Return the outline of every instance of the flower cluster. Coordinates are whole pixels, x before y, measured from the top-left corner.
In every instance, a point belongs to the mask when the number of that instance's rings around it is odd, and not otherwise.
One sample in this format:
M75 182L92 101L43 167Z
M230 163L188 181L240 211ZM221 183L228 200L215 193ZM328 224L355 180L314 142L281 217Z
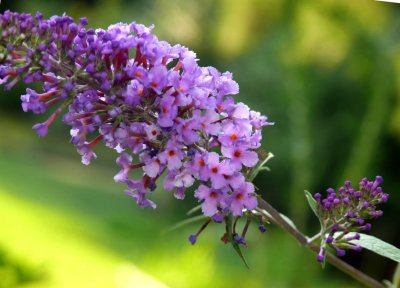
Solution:
M96 155L92 149L101 142L120 153L117 162L121 169L114 179L127 185L126 193L142 207L156 207L148 197L156 187L158 178L164 173L163 187L168 191L174 191L175 198L184 199L186 189L198 181L199 185L194 195L202 204L202 210L205 215L221 220L226 215L241 216L243 209L253 209L258 205L254 186L247 179L258 162L262 127L269 124L266 117L257 112L252 111L244 103L235 103L231 95L238 94L239 88L229 72L221 73L213 67L199 67L195 53L180 45L172 46L166 42L160 41L151 33L152 29L136 23L111 25L108 29L86 29L87 21L83 18L76 24L70 16L55 16L45 20L39 13L35 16L7 11L0 16L0 84L5 84L5 89L10 89L19 79L29 84L35 81L44 83L42 92L29 89L21 97L23 110L38 114L46 112L47 108L55 106L53 114L43 123L36 124L33 128L43 137L54 120L67 109L62 121L71 126L71 142L82 156L82 162L87 165ZM142 177L132 180L128 173L134 169L143 169Z
M377 210L376 205L388 201L389 195L383 192L379 185L383 182L382 176L377 176L374 181L369 181L364 177L359 184L359 189L355 190L351 185L350 181L346 181L344 186L340 187L337 192L331 188L327 189L327 195L323 200L320 193L316 193L314 197L317 202L317 211L321 224L321 237L322 239L320 251L317 257L318 261L323 262L325 258L325 253L327 245L333 248L338 256L345 256L345 249L349 249L357 251L361 251L361 246L351 244L350 241L360 239L360 235L356 232L371 230L371 224L366 222L366 220L377 218L383 215L383 211ZM354 233L349 236L350 231Z

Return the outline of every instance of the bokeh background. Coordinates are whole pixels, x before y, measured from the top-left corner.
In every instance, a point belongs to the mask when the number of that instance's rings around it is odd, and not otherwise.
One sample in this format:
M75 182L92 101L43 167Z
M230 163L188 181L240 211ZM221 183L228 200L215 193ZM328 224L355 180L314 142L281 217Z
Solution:
M399 215L400 113L400 5L366 0L349 1L341 0L308 1L304 0L136 0L79 0L73 1L3 0L0 9L34 13L39 10L47 16L66 13L76 18L87 16L91 27L105 27L116 22L136 22L156 25L155 33L162 39L174 43L181 43L196 51L202 66L212 65L223 71L232 71L241 91L237 99L268 116L277 125L265 128L263 146L277 156L269 163L272 172L260 174L256 181L264 197L289 217L308 235L318 232L318 224L311 214L303 196L303 189L315 192L338 186L347 178L356 183L364 176L372 178L378 173L385 178L384 189L391 194L391 200L383 207L386 215L373 223L372 234L396 245L400 243ZM59 122L52 127L46 139L39 139L31 129L32 125L45 119L46 114L38 117L21 112L19 97L26 88L22 85L9 92L0 92L0 287L289 287L361 287L356 282L329 266L322 270L315 260L315 255L298 246L292 238L271 226L268 233L260 234L254 225L249 233L249 247L244 252L251 268L247 270L230 246L218 241L223 232L222 225L214 225L204 232L194 247L187 243L187 236L197 230L200 222L166 233L166 229L187 217L186 212L196 204L190 193L182 203L160 189L154 194L159 208L154 211L139 209L132 200L123 194L123 186L113 183L113 175L118 171L113 150L97 149L98 159L88 167L84 167L69 140L69 130ZM358 254L349 253L344 259L377 279L390 279L395 269L395 263L365 251Z

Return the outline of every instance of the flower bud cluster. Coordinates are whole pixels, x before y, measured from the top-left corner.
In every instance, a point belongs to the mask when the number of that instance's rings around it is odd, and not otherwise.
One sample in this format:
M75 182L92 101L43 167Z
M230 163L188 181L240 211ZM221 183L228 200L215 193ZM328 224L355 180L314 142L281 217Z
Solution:
M229 72L221 73L213 67L202 67L198 65L195 53L180 45L172 46L152 34L152 28L137 23L112 25L107 29L86 29L87 19L82 19L76 24L70 16L54 16L47 20L40 15L20 14L7 11L0 16L0 82L8 90L19 80L29 83L39 81L43 83L43 92L28 89L21 97L23 110L42 114L51 106L57 107L48 120L33 127L41 137L46 136L49 127L64 109L68 109L62 120L71 127L71 142L82 156L82 162L87 165L96 155L93 150L96 145L101 142L120 153L117 162L121 169L114 179L127 185L126 193L142 207L156 207L148 197L156 187L158 178L164 173L163 187L168 191L174 191L175 198L184 199L186 189L199 182L194 195L202 204L202 210L205 215L219 219L225 215L241 216L243 209L254 209L258 204L253 184L246 179L259 160L258 150L261 142L261 128L269 124L266 117L257 112L252 111L244 103L235 103L231 95L238 94L239 88ZM133 169L142 169L141 177L133 179L129 174Z
M360 239L360 234L356 233L371 229L371 224L366 222L367 220L377 218L383 215L383 211L376 209L378 204L387 202L389 198L388 194L383 192L382 188L379 186L383 181L382 176L377 176L373 182L364 177L360 182L358 191L351 186L350 181L346 181L344 186L340 187L337 192L331 188L327 189L327 194L324 199L320 193L313 194L317 204L317 211L321 224L321 236L322 240L320 253L318 255L317 260L321 262L325 259L326 246L330 246L334 249L338 256L344 256L346 249L361 251L361 246L350 244L350 241ZM350 234L353 236L349 236L349 232L357 232Z

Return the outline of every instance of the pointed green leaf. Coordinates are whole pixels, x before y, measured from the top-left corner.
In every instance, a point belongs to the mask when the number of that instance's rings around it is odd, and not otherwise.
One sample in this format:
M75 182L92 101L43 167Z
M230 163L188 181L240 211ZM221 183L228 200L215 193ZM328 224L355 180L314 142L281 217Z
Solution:
M268 152L268 153L264 160L260 163L259 167L263 167L268 161L274 157L274 155L270 152Z
M168 228L165 231L164 229L164 233L167 233L182 227L189 224L202 220L206 219L209 217L202 215L198 215L200 216L195 216L181 221Z
M313 197L311 193L309 191L305 190L304 193L305 191L305 196L307 200L309 205L313 211L315 215L319 218L317 206L317 202L316 201Z
M392 283L393 283L393 287L400 287L400 264L397 264L397 266L395 272L393 276Z
M242 260L246 267L249 268L249 267L246 260L245 259L240 247L235 241L233 236L232 227L232 215L228 215L230 216L226 217L226 224L227 224L229 240L234 249Z
M291 226L295 229L297 230L297 228L293 221L288 217L285 215L281 213L280 212L280 216Z
M274 157L274 156L272 153L268 152L264 159L254 168L249 177L249 180L251 183L261 170L268 170L269 172L269 168L264 166L270 159ZM260 154L259 156L261 157Z
M188 214L186 215L190 215L200 210L202 206L202 204L200 204L194 207L186 213Z
M359 245L366 249L367 249L380 255L393 260L399 263L400 261L400 249L380 239L370 235L359 233L361 237L360 236L360 240L352 240L349 242L355 245ZM354 236L354 233L350 233L349 232L350 237L353 234Z
M249 267L245 259L240 247L239 246L235 241L231 241L231 243L234 249L240 257L244 263L247 268L249 269Z

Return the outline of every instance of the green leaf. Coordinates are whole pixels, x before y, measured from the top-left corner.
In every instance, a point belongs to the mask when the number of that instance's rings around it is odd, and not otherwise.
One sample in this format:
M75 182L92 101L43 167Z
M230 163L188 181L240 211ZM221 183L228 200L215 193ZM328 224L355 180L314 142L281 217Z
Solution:
M316 201L313 197L311 193L309 191L305 190L304 193L305 191L305 196L307 200L309 205L313 211L315 215L319 218L317 206L317 202Z
M202 206L202 204L200 204L196 206L187 212L187 215L190 215L200 210Z
M249 177L249 181L252 182L256 176L257 176L260 171L265 170L269 171L269 168L264 166L270 159L274 157L274 156L272 153L268 152L268 153L262 161L254 168ZM259 156L261 157L260 154Z
M370 235L359 233L361 237L360 236L360 240L354 240L348 241L351 243L355 245L359 245L366 249L367 249L380 255L393 260L399 263L400 261L400 249L380 239ZM349 236L356 234L354 233L349 233Z
M202 220L206 219L209 217L202 215L198 215L200 216L195 216L184 220L177 223L163 231L165 233L167 233L182 227L189 224Z
M294 223L290 218L285 215L281 213L280 212L280 216L291 226L295 229L297 230L297 228Z
M393 276L392 283L393 283L393 287L400 287L400 264L397 264L397 266L395 272Z
M228 229L227 233L228 231L229 240L234 249L242 260L246 267L249 269L249 267L246 260L245 259L240 247L235 241L233 236L232 227L232 217L231 215L227 217L226 218L226 224Z
M235 241L231 241L231 243L234 249L240 257L244 263L247 268L249 269L249 267L239 246Z

